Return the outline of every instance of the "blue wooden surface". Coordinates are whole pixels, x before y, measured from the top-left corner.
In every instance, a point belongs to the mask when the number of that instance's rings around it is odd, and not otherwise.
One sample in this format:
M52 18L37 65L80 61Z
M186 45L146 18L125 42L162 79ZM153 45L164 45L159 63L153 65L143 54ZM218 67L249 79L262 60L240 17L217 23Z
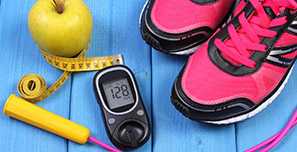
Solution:
M92 12L94 20L93 36L88 55L95 56L114 54L120 53L124 55L126 64L134 71L144 100L152 122L152 135L150 140L142 147L135 151L180 151L213 152L221 151L229 152L242 151L260 142L278 131L285 123L294 109L297 105L297 71L294 70L286 88L273 104L253 118L240 123L224 126L214 126L198 123L187 119L177 112L170 102L171 86L177 74L186 60L186 57L175 57L162 54L152 49L142 41L138 27L138 19L145 0L85 0ZM0 59L1 68L0 73L0 108L2 109L7 97L12 93L16 93L16 85L21 76L28 73L38 73L45 77L48 83L52 83L61 73L47 64L40 55L37 47L32 40L27 25L27 14L35 0L14 1L10 0L0 0L0 50L1 54ZM91 129L93 134L104 141L110 143L105 133L100 112L92 90L92 80L94 72L74 74L62 88L47 99L37 104L38 105L72 120L85 125ZM93 145L79 145L27 125L0 114L0 151L7 152L81 152L104 151ZM281 151L292 152L296 151L297 137L297 131L292 131L274 151Z
M1 2L0 15L0 50L2 53L0 61L1 68L0 81L2 86L0 90L1 96L0 94L1 110L7 97L12 93L16 93L16 86L18 81L24 74L32 72L37 73L45 77L49 82L53 82L62 73L46 64L38 51L38 49L30 37L27 25L27 17L28 11L34 2L33 0L29 1L16 1L6 0ZM2 113L0 116L0 148L2 152L23 151L51 151L56 151L67 152L67 143L66 141L51 134L45 133L42 131L14 120L6 118ZM69 117L69 103L71 82L69 81L60 89L64 91L55 92L55 94L39 104L41 106L65 117Z

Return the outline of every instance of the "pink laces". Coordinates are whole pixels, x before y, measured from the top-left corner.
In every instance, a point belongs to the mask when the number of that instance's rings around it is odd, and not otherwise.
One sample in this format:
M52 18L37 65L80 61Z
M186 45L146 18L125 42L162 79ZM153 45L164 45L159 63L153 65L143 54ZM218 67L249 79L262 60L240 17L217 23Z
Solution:
M227 27L230 38L224 42L220 39L215 39L215 44L221 52L224 57L229 60L232 64L237 65L244 65L250 68L254 68L256 66L256 62L249 58L255 52L266 52L267 46L261 43L261 38L272 38L276 36L277 32L269 29L271 28L283 25L287 22L287 16L280 17L273 19L265 13L264 6L270 7L275 15L280 15L286 8L293 9L297 9L297 3L293 0L249 0L255 9L254 13L250 15L247 20L246 15L244 12L240 14L238 18L240 24L240 28L236 29L232 23Z
M267 152L277 145L285 136L289 131L291 129L297 124L297 109L296 109L292 117L284 128L279 132L265 141L252 148L245 151L246 152L254 152L258 151L263 152Z

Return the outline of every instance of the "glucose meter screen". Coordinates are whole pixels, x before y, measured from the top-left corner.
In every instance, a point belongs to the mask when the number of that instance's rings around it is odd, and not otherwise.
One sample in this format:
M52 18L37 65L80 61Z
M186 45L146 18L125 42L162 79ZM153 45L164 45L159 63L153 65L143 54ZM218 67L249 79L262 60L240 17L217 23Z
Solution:
M127 78L123 79L112 81L106 83L103 83L103 87L107 102L108 105L111 110L119 108L130 104L134 103L134 101L130 85L128 82Z

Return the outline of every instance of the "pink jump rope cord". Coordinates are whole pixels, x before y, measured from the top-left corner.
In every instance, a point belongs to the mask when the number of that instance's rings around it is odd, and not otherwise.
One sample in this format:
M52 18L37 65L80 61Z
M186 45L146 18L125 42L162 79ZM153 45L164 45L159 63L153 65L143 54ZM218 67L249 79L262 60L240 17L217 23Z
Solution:
M95 144L105 149L110 152L121 152L121 151L106 144L102 142L94 137L89 137L88 140L88 142Z
M285 136L289 131L291 129L297 124L297 109L296 109L293 115L285 127L279 132L265 141L245 151L246 152L255 152L259 150L261 152L267 152L277 145Z
M284 128L279 132L275 135L271 137L265 141L245 151L246 152L255 152L259 150L261 151L259 152L267 152L277 145L284 137L289 131L291 129L297 124L297 109L296 109L292 117ZM121 152L121 151L106 144L98 140L94 137L89 137L88 141L91 143L98 145L103 148L110 152ZM260 150L261 149L263 150Z

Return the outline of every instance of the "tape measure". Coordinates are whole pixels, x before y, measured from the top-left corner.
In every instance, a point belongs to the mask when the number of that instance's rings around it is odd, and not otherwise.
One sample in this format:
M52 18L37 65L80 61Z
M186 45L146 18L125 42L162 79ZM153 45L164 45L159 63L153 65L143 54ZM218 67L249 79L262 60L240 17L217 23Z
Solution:
M61 57L50 54L45 51L41 50L42 55L48 63L58 69L64 71L62 75L48 88L44 78L39 75L35 74L28 74L23 77L19 82L18 87L18 91L21 97L29 101L33 102L37 102L42 100L48 97L60 87L61 87L73 72L77 72L96 71L114 65L123 64L123 59L121 55L106 56L100 57L94 57L86 58L85 55L86 50L82 51L76 58L69 58Z

